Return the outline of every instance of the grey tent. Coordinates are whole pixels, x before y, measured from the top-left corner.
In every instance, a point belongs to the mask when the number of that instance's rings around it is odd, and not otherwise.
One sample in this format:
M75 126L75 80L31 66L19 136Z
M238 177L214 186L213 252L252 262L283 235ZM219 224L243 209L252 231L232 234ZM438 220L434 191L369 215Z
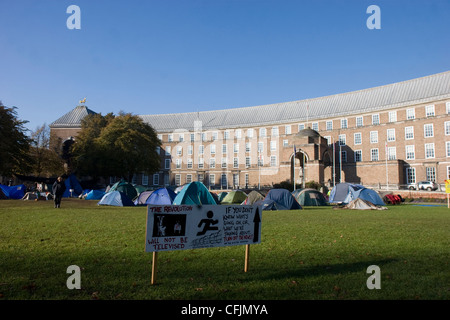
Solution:
M305 188L307 189L299 189L293 192L292 191L293 197L294 196L299 204L303 206L324 206L328 205L328 203L324 195L319 191L315 189L309 188Z
M386 207L375 205L369 201L364 200L360 198L358 198L352 201L343 207L346 209L350 209L365 210L385 210L388 208Z

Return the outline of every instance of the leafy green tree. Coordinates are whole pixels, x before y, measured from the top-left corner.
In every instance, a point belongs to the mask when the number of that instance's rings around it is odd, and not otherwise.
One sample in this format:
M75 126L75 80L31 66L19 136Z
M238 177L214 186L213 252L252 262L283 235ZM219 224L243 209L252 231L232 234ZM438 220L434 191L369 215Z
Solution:
M55 149L50 147L50 129L45 123L44 125L37 127L35 131L31 132L31 143L30 154L34 161L30 172L38 177L45 176L49 177L53 175L61 175L64 171L63 162L60 156Z
M9 176L15 173L21 174L29 171L31 167L33 159L30 156L29 152L31 140L26 134L27 129L24 126L28 121L19 120L17 116L16 107L5 107L0 100L0 175Z
M94 179L101 177L116 176L131 180L133 174L140 172L155 173L160 167L160 158L156 151L156 147L160 145L159 140L155 131L152 127L145 123L137 116L122 113L117 116L110 114L103 116L99 114L87 116L82 123L82 129L76 139L73 149L75 166L79 173L92 176Z

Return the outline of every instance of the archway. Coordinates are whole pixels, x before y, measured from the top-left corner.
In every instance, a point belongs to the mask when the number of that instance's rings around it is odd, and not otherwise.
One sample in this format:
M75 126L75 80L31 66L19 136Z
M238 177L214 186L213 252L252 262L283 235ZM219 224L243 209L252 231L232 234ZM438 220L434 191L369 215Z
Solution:
M295 156L293 152L291 155L290 160L291 167L290 168L291 175L290 176L290 180L293 184L295 179L295 184L302 184L306 182L307 170L305 169L307 164L309 160L308 154L305 152L301 150L300 150L295 153Z

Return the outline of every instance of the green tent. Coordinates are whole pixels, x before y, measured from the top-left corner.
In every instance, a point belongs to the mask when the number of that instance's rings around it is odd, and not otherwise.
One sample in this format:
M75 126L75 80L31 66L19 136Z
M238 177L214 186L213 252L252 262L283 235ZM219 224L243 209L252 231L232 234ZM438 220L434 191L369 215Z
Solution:
M221 201L225 198L228 193L229 192L224 191L222 193L221 191L218 195L218 200L220 201L217 203L221 203Z
M113 185L108 191L108 192L117 191L123 192L129 199L134 199L136 196L137 198L138 193L135 188L132 184L127 182L123 179L121 179L121 180Z
M240 190L235 190L231 191L222 199L221 204L240 204L246 200L247 198L247 194L244 192Z
M248 195L244 203L246 205L251 205L257 202L258 201L264 200L265 196L261 193L259 191L253 190Z
M301 206L324 206L328 205L328 203L324 195L316 189L307 188L305 189L299 189L292 192L293 195Z
M196 181L188 184L178 193L173 202L174 205L188 204L193 205L191 204L200 205L213 204L217 204L213 197L209 191L203 183Z

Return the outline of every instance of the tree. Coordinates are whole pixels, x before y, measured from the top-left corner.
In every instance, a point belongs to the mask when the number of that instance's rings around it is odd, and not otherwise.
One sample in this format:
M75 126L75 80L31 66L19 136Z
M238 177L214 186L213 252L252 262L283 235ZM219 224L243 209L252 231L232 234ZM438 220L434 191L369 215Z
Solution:
M63 172L63 162L61 158L54 148L51 148L50 143L50 128L45 124L40 127L37 127L35 131L31 132L31 137L32 141L31 143L30 154L34 161L31 173L39 177L42 175L44 175L48 177L52 175L61 175Z
M72 152L74 156L74 165L79 173L85 174L94 177L94 180L98 177L116 176L131 180L133 174L140 172L153 173L160 169L160 159L156 149L160 142L154 129L137 116L122 113L117 116L110 114L103 116L100 114L90 115L83 120L81 131L76 139Z
M15 173L26 173L31 168L32 160L29 154L31 139L24 133L28 130L24 126L28 121L19 120L17 116L16 107L12 107L10 108L3 105L0 100L0 175L9 176Z

